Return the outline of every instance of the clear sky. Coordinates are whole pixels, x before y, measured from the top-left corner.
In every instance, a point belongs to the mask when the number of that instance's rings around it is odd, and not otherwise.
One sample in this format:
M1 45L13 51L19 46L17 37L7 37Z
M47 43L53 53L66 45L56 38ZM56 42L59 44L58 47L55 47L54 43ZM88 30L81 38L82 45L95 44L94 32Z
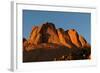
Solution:
M91 15L90 13L86 13L72 12L63 12L49 11L43 11L29 10L23 10L23 37L28 38L32 28L32 26L37 25L39 25L46 22L51 22L55 24L56 28L63 28L65 30L72 29L76 29L78 33L82 35L88 42L88 43L92 44L90 43L91 41Z

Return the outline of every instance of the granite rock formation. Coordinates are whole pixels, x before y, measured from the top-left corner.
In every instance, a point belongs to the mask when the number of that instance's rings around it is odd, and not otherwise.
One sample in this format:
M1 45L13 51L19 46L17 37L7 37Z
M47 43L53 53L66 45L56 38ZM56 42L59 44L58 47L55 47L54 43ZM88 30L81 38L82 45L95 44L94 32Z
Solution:
M73 60L88 59L90 58L91 50L90 44L87 42L83 36L78 34L78 32L74 29L70 29L64 30L63 28L59 28L57 29L53 23L47 23L49 22L42 24L38 26L34 26L33 25L32 30L30 34L28 39L23 38L23 62L30 62L45 61L63 60Z

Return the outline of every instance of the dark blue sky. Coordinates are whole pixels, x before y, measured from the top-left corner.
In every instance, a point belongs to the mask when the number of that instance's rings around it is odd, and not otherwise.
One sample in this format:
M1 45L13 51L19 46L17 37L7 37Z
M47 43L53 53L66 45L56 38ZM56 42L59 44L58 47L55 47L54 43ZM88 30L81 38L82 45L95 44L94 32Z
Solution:
M76 29L79 34L83 35L86 40L90 43L91 41L91 15L90 13L86 13L72 12L63 12L49 11L43 11L29 10L23 10L23 37L28 38L32 28L32 26L37 25L39 25L46 22L51 22L55 24L56 28L63 28L64 30L73 29L73 28Z

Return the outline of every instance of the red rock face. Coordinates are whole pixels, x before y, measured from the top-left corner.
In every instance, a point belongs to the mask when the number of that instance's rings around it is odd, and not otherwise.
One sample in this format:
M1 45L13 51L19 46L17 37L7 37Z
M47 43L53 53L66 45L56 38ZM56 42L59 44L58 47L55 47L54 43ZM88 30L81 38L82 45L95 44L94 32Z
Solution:
M68 33L73 44L79 48L82 46L80 41L79 40L79 36L76 30L72 29L71 29L67 31L69 32Z
M82 45L82 48L90 48L90 46L83 36L81 35L79 35L79 39Z
M68 34L66 33L68 32L66 32L62 29L61 28L57 30L60 42L60 43L69 48L74 48L73 44L72 43Z
M30 44L38 44L39 41L35 41L37 40L37 35L39 35L38 31L38 27L36 26L35 25L32 29L32 30L30 34L29 40L28 40Z
M34 26L30 35L29 41L31 44L35 44L46 43L59 43L59 40L56 29L54 25L55 24L50 23L46 23L38 27L36 26L35 28Z
M91 51L90 53L91 48L90 46L84 38L78 34L78 33L75 29L71 29L64 31L65 30L61 28L57 29L56 28L54 24L52 23L48 23L48 22L41 25L37 26L34 26L33 25L32 30L28 39L23 39L23 62L28 62L33 61L31 62L38 61L42 61L57 60L66 60L87 59L91 56L90 55Z

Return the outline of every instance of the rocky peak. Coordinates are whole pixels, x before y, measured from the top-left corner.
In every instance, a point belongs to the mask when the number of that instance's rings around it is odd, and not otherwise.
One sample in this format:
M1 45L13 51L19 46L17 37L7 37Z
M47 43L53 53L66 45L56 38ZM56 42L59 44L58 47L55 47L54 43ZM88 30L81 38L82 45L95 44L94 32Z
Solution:
M90 48L90 46L83 36L81 35L79 35L79 39L82 45L82 48Z
M52 23L47 22L38 26L34 26L33 25L32 30L30 34L29 39L27 39L23 38L23 50L24 48L23 53L24 51L23 57L23 61L26 62L33 61L31 62L36 61L44 61L42 60L46 61L46 60L48 61L57 59L60 60L67 60L88 59L90 57L91 51L91 47L87 42L83 36L79 35L77 31L74 29L70 29L68 30L67 28L66 32L63 28L56 29L55 25Z
M67 33L66 35L64 29L60 28L57 30L60 42L62 44L69 48L72 48L73 47L71 43L70 44L69 40L66 39Z
M28 42L32 44L48 43L53 43L60 44L64 45L69 48L72 48L76 46L76 47L81 48L84 46L86 46L87 42L86 41L83 37L79 35L77 31L75 29L71 29L64 31L64 29L62 28L56 29L55 25L52 23L47 22L43 24L42 24L39 26L33 26L32 28L32 32L31 30L30 36Z
M73 44L79 48L82 46L80 40L79 41L79 36L76 30L74 29L70 29L69 28L68 33Z
M33 27L32 30L31 34L30 35L29 41L33 44L46 43L59 43L59 39L58 36L57 31L54 24L52 23L47 23L49 22L42 24L43 25Z

